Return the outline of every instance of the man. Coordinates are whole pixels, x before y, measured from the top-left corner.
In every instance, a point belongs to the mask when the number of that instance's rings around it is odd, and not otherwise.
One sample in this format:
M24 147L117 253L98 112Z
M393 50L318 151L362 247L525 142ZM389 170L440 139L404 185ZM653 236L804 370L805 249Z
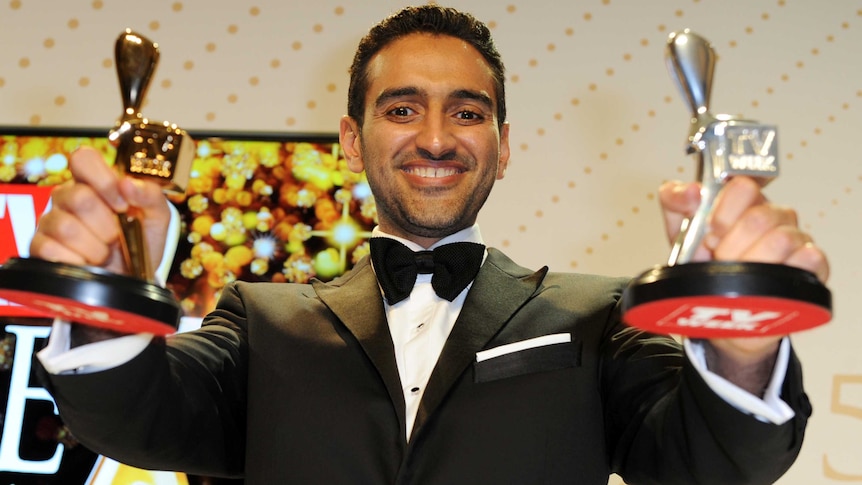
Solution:
M307 285L237 283L228 287L200 330L159 339L144 335L118 336L58 322L40 358L48 372L45 377L65 420L83 444L131 465L211 475L244 476L247 484L604 484L614 471L633 484L771 484L791 465L799 450L810 408L802 387L800 367L787 339L767 338L687 342L685 351L670 338L645 334L621 324L618 305L624 279L526 270L483 242L475 220L496 179L504 177L509 157L509 125L505 123L504 68L486 27L467 14L432 5L404 9L373 28L359 45L352 67L347 116L340 123L340 140L350 169L366 172L377 203L379 224L372 240L372 255L336 282ZM143 210L153 254L162 254L170 210L156 187L116 176L93 151L82 150L71 161L75 183L56 189L52 211L43 217L30 249L34 256L125 271L117 253L114 213L133 205ZM825 256L797 226L794 211L768 203L753 180L737 177L726 186L698 257L778 262L809 269L825 281L828 271ZM387 276L386 261L401 259L393 239L416 251L462 242L474 243L452 251L457 257L474 251L482 268L462 269L449 277L469 285L438 297L439 276L419 273L414 288L399 296L388 284L411 276ZM669 232L699 204L696 184L668 183L659 190ZM103 349L123 348L119 357L104 358Z

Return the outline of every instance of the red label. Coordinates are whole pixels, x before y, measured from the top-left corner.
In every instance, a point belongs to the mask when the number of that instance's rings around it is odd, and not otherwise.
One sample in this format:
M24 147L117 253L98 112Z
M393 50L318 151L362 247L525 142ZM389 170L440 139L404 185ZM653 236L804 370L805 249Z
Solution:
M828 323L831 319L831 312L825 308L807 302L773 297L754 296L728 297L710 295L686 297L669 298L639 305L629 310L624 317L627 323L639 328L657 333L682 335L694 338L720 338L777 335L784 335L804 330Z
M33 312L30 316L54 317L76 322L128 333L150 333L162 336L177 332L176 328L160 321L141 315L124 311L116 308L98 307L66 298L24 291L8 290L0 290L0 295L11 300L25 302L37 308L43 309L44 313Z

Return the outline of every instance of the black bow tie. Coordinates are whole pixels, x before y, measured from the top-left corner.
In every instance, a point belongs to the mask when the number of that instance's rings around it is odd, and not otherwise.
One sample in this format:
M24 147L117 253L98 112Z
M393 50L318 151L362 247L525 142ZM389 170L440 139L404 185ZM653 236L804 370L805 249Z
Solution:
M389 304L393 305L407 298L411 293L418 273L433 274L431 284L437 295L449 301L453 301L475 277L479 270L484 254L485 247L479 243L463 242L453 243L440 246L435 249L415 252L396 240L385 237L375 237L370 239L370 254L379 283Z

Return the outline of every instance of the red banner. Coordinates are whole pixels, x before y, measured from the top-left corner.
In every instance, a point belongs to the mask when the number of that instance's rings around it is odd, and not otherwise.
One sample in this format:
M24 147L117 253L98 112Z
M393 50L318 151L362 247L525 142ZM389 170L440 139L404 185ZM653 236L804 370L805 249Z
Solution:
M39 217L44 213L49 201L53 186L42 186L22 184L0 184L0 264L12 257L20 256L24 257L29 255L29 245L34 233ZM0 316L31 316L40 317L44 315L0 299Z

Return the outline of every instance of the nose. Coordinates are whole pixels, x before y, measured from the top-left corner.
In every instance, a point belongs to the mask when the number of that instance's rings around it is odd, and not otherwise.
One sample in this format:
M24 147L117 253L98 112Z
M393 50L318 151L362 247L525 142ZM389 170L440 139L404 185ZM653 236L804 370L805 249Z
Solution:
M416 136L416 141L417 149L428 153L434 158L441 158L455 151L456 139L454 131L456 127L442 111L434 111L425 116L419 126L419 131Z

